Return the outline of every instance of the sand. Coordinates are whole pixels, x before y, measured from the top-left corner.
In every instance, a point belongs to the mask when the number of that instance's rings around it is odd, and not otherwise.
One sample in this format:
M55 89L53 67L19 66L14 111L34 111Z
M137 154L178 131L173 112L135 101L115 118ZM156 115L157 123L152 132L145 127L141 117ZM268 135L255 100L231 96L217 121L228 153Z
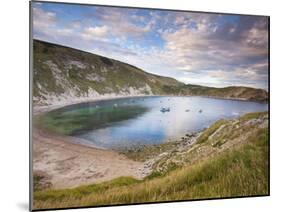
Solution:
M51 183L51 187L56 189L63 188L71 188L79 186L107 181L122 176L130 176L138 179L142 179L152 172L152 168L145 163L134 161L119 153L114 151L94 146L89 141L74 137L55 134L38 128L34 126L32 131L33 157L33 173L39 173L47 179L47 184ZM80 103L87 101L95 102L95 101L142 96L144 95L138 95L134 96L106 96L88 99L80 99L70 102L58 102L60 103L47 106L33 106L33 116L39 115L63 106Z
M79 144L79 142L85 142L78 138L57 135L38 129L33 129L33 173L42 173L47 176L53 188L72 188L77 186L96 183L106 181L123 176L130 176L141 180L149 171L145 167L144 163L134 161L119 153L111 150L103 149Z

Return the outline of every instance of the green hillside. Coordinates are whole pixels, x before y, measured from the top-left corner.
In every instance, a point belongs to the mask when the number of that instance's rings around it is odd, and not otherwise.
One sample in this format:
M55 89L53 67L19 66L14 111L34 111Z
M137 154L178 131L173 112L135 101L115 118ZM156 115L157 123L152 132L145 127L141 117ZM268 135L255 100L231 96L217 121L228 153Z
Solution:
M48 98L53 97L67 97L89 97L107 94L126 95L132 95L141 94L145 95L160 94L165 94L165 87L176 86L180 86L184 84L171 78L159 76L147 73L138 68L128 64L104 57L74 49L40 41L34 39L34 76L33 80L34 84L33 89L33 94L35 102L36 103L48 104Z
M243 87L238 87L216 88L193 85L186 85L172 78L159 76L148 73L132 65L83 51L67 47L36 40L34 40L33 88L33 100L36 105L51 105L62 101L66 102L77 99L91 99L98 96L105 95L117 95L121 96L136 95L197 95L218 97L227 98L239 98L257 101L263 101L267 100L268 96L265 90Z

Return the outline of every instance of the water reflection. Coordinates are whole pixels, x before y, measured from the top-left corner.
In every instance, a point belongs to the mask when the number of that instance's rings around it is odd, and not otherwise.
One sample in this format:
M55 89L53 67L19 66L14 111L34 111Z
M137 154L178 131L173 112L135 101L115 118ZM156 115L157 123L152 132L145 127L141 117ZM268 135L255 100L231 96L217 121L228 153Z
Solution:
M235 117L248 112L263 111L267 111L267 104L252 102L228 100L198 97L140 97L136 98L128 98L104 101L96 103L87 103L66 107L56 111L58 117L65 121L59 124L69 123L70 124L79 124L80 129L75 129L69 134L86 139L92 142L96 145L108 148L127 148L135 145L144 144L155 144L180 137L186 133L201 130L209 125L218 119ZM161 112L161 107L170 108L170 112ZM68 118L70 113L72 118Z

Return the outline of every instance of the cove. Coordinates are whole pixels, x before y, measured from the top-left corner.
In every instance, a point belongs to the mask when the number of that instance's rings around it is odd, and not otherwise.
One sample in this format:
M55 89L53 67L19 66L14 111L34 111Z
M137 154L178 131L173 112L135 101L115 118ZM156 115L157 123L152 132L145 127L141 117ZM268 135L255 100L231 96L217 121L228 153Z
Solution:
M220 119L234 118L246 113L253 112L264 111L268 111L268 104L255 102L199 97L151 96L153 97L136 97L107 100L77 104L68 106L51 111L41 118L41 123L47 128L55 131L59 133L85 139L100 147L112 149L117 149L131 148L140 145L146 145L157 144L178 139L186 133L199 131L207 127L212 123Z

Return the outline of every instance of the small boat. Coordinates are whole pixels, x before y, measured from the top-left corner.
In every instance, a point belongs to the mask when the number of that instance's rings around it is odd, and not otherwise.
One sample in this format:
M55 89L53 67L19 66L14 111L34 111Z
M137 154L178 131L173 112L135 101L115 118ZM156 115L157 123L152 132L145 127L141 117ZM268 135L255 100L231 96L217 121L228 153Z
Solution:
M185 112L189 112L191 110L187 109L186 108Z
M199 113L202 113L203 112L201 108L199 111Z
M115 104L113 105L115 109L116 108L118 107L118 104Z
M167 108L162 107L160 111L164 113L165 112L170 112L170 108L169 107Z

